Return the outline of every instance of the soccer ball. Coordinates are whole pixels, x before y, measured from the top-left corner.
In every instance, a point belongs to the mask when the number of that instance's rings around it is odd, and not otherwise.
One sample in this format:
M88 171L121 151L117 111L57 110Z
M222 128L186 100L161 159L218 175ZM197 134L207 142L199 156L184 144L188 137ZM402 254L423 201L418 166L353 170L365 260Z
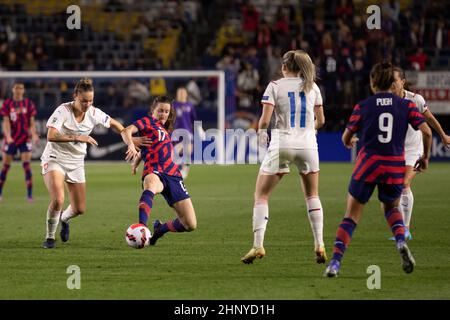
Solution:
M149 241L151 236L151 233L149 229L143 224L137 223L138 224L134 224L130 225L126 232L125 240L130 247L138 249L141 249L149 245Z

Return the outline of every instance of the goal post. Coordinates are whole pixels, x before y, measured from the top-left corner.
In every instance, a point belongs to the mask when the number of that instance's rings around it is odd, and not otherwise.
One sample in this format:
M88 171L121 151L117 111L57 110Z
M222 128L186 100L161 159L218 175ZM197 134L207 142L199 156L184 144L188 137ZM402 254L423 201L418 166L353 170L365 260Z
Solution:
M74 82L80 78L87 77L94 79L111 79L111 81L119 79L129 80L136 79L152 79L156 78L171 79L190 79L209 78L213 77L217 78L217 97L216 101L217 111L217 139L214 140L215 146L215 164L225 164L225 84L225 72L217 70L186 70L154 71L142 71L137 71L34 71L32 72L20 71L0 72L0 81L4 81L11 82L19 80L31 82L39 80L43 81L60 80L71 80ZM170 95L174 96L176 92L170 92ZM100 109L105 106L99 105ZM56 108L57 104L52 107Z

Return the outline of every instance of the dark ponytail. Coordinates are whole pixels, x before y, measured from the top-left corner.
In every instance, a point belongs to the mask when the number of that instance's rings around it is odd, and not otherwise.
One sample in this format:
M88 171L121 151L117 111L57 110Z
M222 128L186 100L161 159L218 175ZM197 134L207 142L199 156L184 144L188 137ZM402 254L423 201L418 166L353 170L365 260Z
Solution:
M391 63L384 62L382 63L378 63L374 65L370 73L370 77L372 81L372 85L378 90L385 91L390 89L394 81L394 69Z

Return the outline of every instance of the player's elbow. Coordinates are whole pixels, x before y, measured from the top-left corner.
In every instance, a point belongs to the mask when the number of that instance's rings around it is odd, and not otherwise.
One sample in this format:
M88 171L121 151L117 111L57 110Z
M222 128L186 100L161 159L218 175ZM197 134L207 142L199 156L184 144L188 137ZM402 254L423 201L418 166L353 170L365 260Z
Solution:
M423 137L427 138L431 138L432 136L432 132L429 126L425 123L424 123L418 128L421 130Z

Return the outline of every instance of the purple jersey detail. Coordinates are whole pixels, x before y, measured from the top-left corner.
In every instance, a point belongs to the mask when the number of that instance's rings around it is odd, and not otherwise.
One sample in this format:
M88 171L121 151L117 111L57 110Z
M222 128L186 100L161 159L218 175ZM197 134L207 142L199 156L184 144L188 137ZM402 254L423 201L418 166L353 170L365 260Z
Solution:
M176 120L174 125L175 129L185 129L189 131L189 132L193 134L193 123L197 120L197 116L193 104L189 102L184 103L176 101L172 104L176 112Z
M30 140L30 122L32 117L36 116L36 108L33 102L27 98L20 101L15 101L9 98L5 100L0 110L0 115L4 117L8 117L10 121L11 127L11 136L17 146L18 145L25 143Z
M144 117L134 122L133 125L137 127L140 135L149 137L152 141L151 146L147 147L141 147L141 155L145 163L144 165L143 176L151 173L154 171L172 176L176 176L181 177L178 167L173 161L173 146L171 142L171 136L159 121L152 117Z

